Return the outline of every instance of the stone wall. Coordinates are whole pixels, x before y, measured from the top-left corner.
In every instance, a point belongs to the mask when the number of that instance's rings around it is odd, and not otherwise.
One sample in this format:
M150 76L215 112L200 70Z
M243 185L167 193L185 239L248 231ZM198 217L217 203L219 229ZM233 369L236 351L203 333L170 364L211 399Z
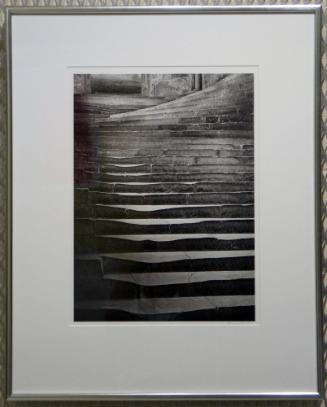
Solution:
M155 75L147 74L143 76L142 93L144 96L155 97L177 97L189 94L189 93L207 88L218 82L227 76L227 74L159 74Z
M155 97L168 97L179 96L187 94L194 90L195 85L194 78L194 74L159 74L155 75L147 74L143 76L143 80L142 93L144 96Z
M148 97L153 97L174 98L189 94L189 93L207 88L213 85L225 77L227 74L126 74L122 75L112 74L100 74L96 75L74 74L74 94L78 95L93 94L137 94Z
M143 79L141 74L121 74L123 75L115 74L101 74L97 75L91 75L91 93L128 94L141 94L142 86Z
M91 75L85 74L75 74L74 77L74 94L77 95L82 95L91 93Z
M202 89L208 88L209 87L215 84L229 75L227 74L202 74Z

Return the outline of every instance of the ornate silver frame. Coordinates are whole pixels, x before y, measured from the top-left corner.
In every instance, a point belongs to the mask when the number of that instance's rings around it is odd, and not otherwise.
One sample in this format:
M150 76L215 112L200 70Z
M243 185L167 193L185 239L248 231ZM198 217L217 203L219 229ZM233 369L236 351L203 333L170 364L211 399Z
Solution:
M196 2L191 5L182 5L171 3L167 5L158 5L151 1L151 5L134 7L131 0L124 1L124 7L107 7L107 0L79 0L75 7L74 0L45 0L45 6L43 0L22 0L22 4L18 4L18 0L7 0L0 11L1 40L0 57L0 90L3 97L0 106L1 121L0 132L1 147L0 156L1 173L0 192L1 199L0 226L1 233L0 246L0 267L1 271L0 290L0 306L4 311L0 312L0 354L1 388L0 403L6 406L7 402L32 401L62 401L61 406L67 405L64 401L88 401L113 400L195 400L238 400L238 403L245 399L256 400L260 399L269 400L292 399L297 404L306 399L324 398L324 367L326 360L323 355L326 348L323 336L326 332L325 312L326 298L323 281L326 277L327 235L327 209L326 205L327 179L326 153L327 149L326 131L327 115L327 87L326 74L327 70L326 51L326 19L325 8L320 4L268 4L260 0L243 5L242 0L235 0L235 4L228 0L221 6L209 6ZM11 163L11 130L12 126L11 105L11 19L13 15L46 15L109 14L114 14L195 13L227 13L231 14L246 13L309 13L315 16L315 113L315 168L316 182L315 189L316 211L316 277L317 353L317 362L318 392L311 394L296 394L292 393L274 394L221 394L204 396L196 394L181 394L105 395L83 396L55 395L44 397L34 395L23 397L13 397L11 387L12 359L11 348L12 330L11 295L12 291L11 254L11 186L12 182ZM111 0L112 5L116 5L116 0Z

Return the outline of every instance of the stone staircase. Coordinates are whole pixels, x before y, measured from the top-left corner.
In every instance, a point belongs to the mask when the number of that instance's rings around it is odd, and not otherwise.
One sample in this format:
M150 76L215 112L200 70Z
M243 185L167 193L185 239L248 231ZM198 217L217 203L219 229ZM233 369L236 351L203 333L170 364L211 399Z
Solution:
M75 114L75 321L97 320L142 320L146 321L219 320L237 321L254 320L254 143L253 116L253 75L230 75L211 87L171 101L117 113L112 109L85 107L79 103Z

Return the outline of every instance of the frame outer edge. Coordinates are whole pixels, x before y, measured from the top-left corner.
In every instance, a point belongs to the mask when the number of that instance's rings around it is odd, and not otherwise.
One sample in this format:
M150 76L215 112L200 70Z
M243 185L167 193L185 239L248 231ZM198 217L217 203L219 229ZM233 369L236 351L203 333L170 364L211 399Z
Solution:
M325 195L327 186L326 173L326 131L327 116L326 87L326 0L322 3L309 3L305 0L296 4L279 0L273 5L264 0L224 0L229 6L218 7L225 12L244 10L244 5L264 13L265 11L288 12L292 11L307 12L309 8L315 15L315 105L316 113L315 128L317 141L315 145L316 165L315 171L316 179L316 272L317 348L317 378L318 392L296 395L257 394L229 396L225 397L192 395L152 395L100 396L56 396L42 397L30 395L14 396L12 392L12 384L11 380L12 366L11 341L12 337L12 280L11 271L12 254L11 250L12 220L11 208L12 200L12 168L11 157L12 145L11 132L12 128L11 111L12 104L11 95L11 16L17 14L59 14L99 14L105 11L116 13L170 12L169 13L181 12L186 4L180 4L178 0L172 0L174 7L165 7L161 0L149 0L150 7L134 7L141 1L126 0L123 7L106 7L108 2L114 3L116 0L80 0L76 6L73 0L54 0L55 7L51 7L52 0L3 0L5 4L0 4L2 36L0 42L1 50L5 43L6 53L6 68L3 63L3 57L0 61L0 94L6 94L5 102L0 102L0 117L5 119L0 125L0 140L4 148L0 150L0 168L4 170L0 177L0 204L4 203L0 209L0 253L7 253L0 260L0 283L4 282L0 288L0 303L5 305L6 312L0 314L0 342L1 346L0 363L1 380L0 406L25 401L34 401L48 407L50 401L58 401L62 407L80 405L80 401L111 400L174 400L180 404L183 400L198 400L198 406L202 405L201 400L236 400L232 404L236 406L245 405L252 406L254 402L245 400L275 400L255 402L256 406L280 405L279 400L285 399L292 400L287 405L317 405L314 401L303 401L307 399L324 398L326 375L324 367L323 347L326 354L324 339L327 326L321 327L326 315L322 310L326 303L326 292L323 285L326 275L327 237L323 221L326 220L327 212ZM216 7L208 6L207 0L185 0L192 3L194 12L208 12ZM92 7L99 1L101 2L100 7ZM1 197L3 185L6 193ZM323 274L319 272L323 266ZM324 400L322 405L327 405Z
M316 262L316 311L317 319L316 323L317 339L317 381L319 397L322 398L324 394L324 382L323 377L324 373L323 352L323 287L322 264L322 245L323 231L321 219L323 214L321 205L322 197L321 193L322 189L321 164L322 160L321 137L321 112L322 100L321 95L322 83L321 60L320 60L322 45L322 29L321 22L322 6L315 10L315 50L314 54L315 66L315 79L314 83L315 89L315 134L316 138L315 143L315 150L316 164L315 173L316 183L315 187L316 211Z
M5 16L6 22L6 30L5 34L6 48L7 89L7 161L7 240L7 302L7 329L6 344L7 348L6 369L7 376L6 385L7 400L12 394L12 271L12 243L11 245L12 237L12 160L12 97L11 99L12 91L11 58L11 13L9 8L7 7Z

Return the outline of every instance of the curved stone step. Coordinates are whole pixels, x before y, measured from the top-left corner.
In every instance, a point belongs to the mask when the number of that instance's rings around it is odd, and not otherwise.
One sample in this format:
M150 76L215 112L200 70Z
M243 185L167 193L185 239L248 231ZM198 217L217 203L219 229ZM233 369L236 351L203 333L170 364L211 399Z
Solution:
M151 157L173 156L186 157L191 156L195 157L208 156L224 156L224 155L233 157L238 155L243 156L241 154L253 156L254 154L254 148L253 143L238 146L231 144L223 144L216 146L211 146L205 145L200 148L194 148L190 147L186 149L184 144L177 146L173 149L170 147L157 146L156 148L149 146L145 148L131 147L127 145L123 148L114 148L102 150L92 145L85 151L77 146L75 147L75 151L79 156L84 157L104 160L109 159L122 159L141 158L150 156Z
M141 124L147 121L154 123L190 124L202 122L206 122L207 118L215 118L227 121L228 119L232 119L238 121L245 117L253 116L253 103L247 104L242 103L235 100L235 104L231 104L224 106L220 106L214 109L210 98L209 103L199 104L188 104L184 106L183 105L172 108L167 108L167 105L161 104L160 108L156 111L144 110L135 111L133 115L128 115L131 117L124 116L121 120L115 116L107 117L101 116L102 119L101 126L107 127L116 126L122 124Z
M144 298L139 298L138 301L133 300L99 301L89 301L77 302L74 306L78 309L124 310L124 311L142 314L157 314L186 312L202 310L225 308L235 307L252 306L254 305L254 295L238 296L234 296L214 296L200 297L202 296L175 298L154 298L150 301Z
M253 126L252 115L248 117L242 118L242 120L227 120L221 119L221 116L208 116L204 121L198 120L198 122L189 124L175 123L175 124L171 121L166 123L162 120L158 120L158 123L154 123L146 118L142 123L120 123L113 125L103 125L99 127L100 130L109 134L119 133L123 131L159 131L163 130L174 131L204 131L217 129L240 130L253 130Z
M198 238L191 235L185 237L175 238L171 237L171 240L153 240L152 235L140 241L133 239L127 239L120 237L109 237L105 235L96 237L84 236L75 236L75 240L74 245L75 249L75 253L88 253L119 252L123 253L128 252L137 252L141 253L150 252L197 251L206 250L227 251L254 250L254 238L223 239L217 238L213 235L213 237L208 237Z
M218 172L222 168L225 170L230 167L237 168L241 171L247 169L253 170L254 164L254 156L236 157L181 157L177 156L165 157L141 157L132 158L120 161L116 159L112 162L101 157L81 157L75 157L75 164L74 169L106 173L112 173L155 172L200 172L213 171Z
M216 273L221 271L225 273L232 271L254 271L254 256L218 258L187 259L183 260L158 263L147 263L121 259L113 258L106 255L99 255L95 254L91 255L85 254L75 256L75 280L84 279L100 280L110 275L112 279L114 274L120 275L125 274L129 276L133 274L142 274L162 273L168 275L172 273L173 277L177 273L193 273L212 272Z
M125 273L120 273L114 270L106 269L105 275L102 270L102 260L94 258L95 259L75 261L75 265L74 269L75 275L75 285L82 285L86 286L83 290L95 284L99 284L104 279L113 279L121 281L133 282L142 285L156 285L179 284L183 284L191 282L230 280L239 279L249 279L254 278L255 273L254 270L213 270L209 271L203 270L194 272L192 271L165 272Z
M199 162L198 164L180 164L177 159L170 163L162 164L141 164L107 165L99 166L99 172L106 174L126 174L153 173L190 173L194 172L198 173L219 172L226 172L230 171L237 172L246 172L253 171L253 163L242 163L238 164L232 163L221 164L217 163L208 164ZM94 163L91 167L90 164L86 170L98 167Z
M92 162L83 161L84 165L99 165L102 171L110 171L119 168L133 166L141 168L152 168L149 166L174 166L215 165L254 165L254 156L226 157L220 157L212 155L213 156L200 156L196 155L180 156L175 150L175 155L165 156L167 155L156 155L144 157L120 158L104 158L98 159L94 158ZM212 152L216 154L216 151Z
M123 207L119 206L95 204L93 216L100 218L110 218L115 219L119 218L146 219L150 218L154 219L167 218L211 218L215 217L222 218L254 218L254 205L213 205L179 206L157 207L141 207L138 205L133 206L131 205Z
M253 139L237 138L238 139L220 138L214 138L213 140L209 140L206 138L195 138L188 141L185 137L181 138L173 138L170 140L164 137L160 143L160 135L154 140L137 140L132 137L125 140L121 138L116 140L110 139L102 142L98 140L93 144L93 148L99 151L103 151L103 155L110 153L115 150L123 150L128 144L130 149L152 149L152 155L157 155L160 150L175 149L175 154L178 154L178 149L185 149L186 144L192 149L205 150L211 148L220 150L225 148L230 149L240 149L244 146L249 146L253 149Z
M182 233L186 234L193 233L254 233L254 220L250 219L239 220L241 219L227 220L220 219L214 220L202 220L192 219L189 223L187 219L180 219L178 223L173 219L168 219L171 223L164 223L159 219L148 219L146 224L142 224L142 219L136 220L138 222L128 223L132 221L120 220L107 220L103 219L91 220L82 220L78 229L84 231L84 234L115 234L119 235L124 234L165 234L170 233L175 234ZM75 229L77 234L81 234L76 230L79 220L75 220Z
M196 193L225 192L248 191L254 191L254 181L248 181L236 183L228 182L194 182L184 183L176 182L168 183L170 182L159 183L161 182L153 183L124 183L104 182L98 181L89 189L93 191L131 193Z
M154 241L149 238L148 240L138 241L115 238L99 237L96 240L96 249L101 252L111 251L130 252L160 252L206 250L254 250L254 239L235 239L233 240L229 239L225 240L223 239L209 238L195 239L191 238L185 239L176 239L169 241Z
M162 261L159 263L146 262L109 257L111 255L97 256L102 259L103 265L103 272L106 273L108 271L120 273L131 273L168 272L191 271L195 272L204 270L209 271L213 270L216 271L222 270L226 271L231 270L254 270L254 255L246 256L213 258L184 259L180 260Z
M180 165L196 165L194 164L203 165L231 165L252 164L254 163L254 159L253 155L249 156L231 157L221 157L213 154L219 154L219 152L213 150L211 156L187 155L181 156L177 150L174 155L167 156L163 153L162 155L155 155L142 157L120 158L107 158L103 157L99 158L94 157L92 162L89 164L100 164L104 167L109 166L113 167L125 166L154 165L171 165L175 164Z
M187 311L182 311L178 310L173 312L166 313L162 312L156 314L152 312L148 313L142 313L127 311L124 309L117 309L119 306L123 308L122 304L112 304L112 308L106 307L105 303L79 302L75 304L74 317L74 321L170 321L168 322L177 321L223 321L234 322L255 321L255 309L254 305L247 306L246 305L229 307L222 307L220 302L215 308ZM194 300L190 297L190 303ZM254 297L252 303L254 304ZM129 309L131 307L125 306Z
M210 109L208 106L205 108L197 110L189 109L187 110L183 107L169 111L163 111L159 113L151 114L141 114L138 111L138 115L128 120L120 121L115 121L111 118L105 118L100 124L100 129L115 129L121 126L128 127L130 126L141 127L149 125L152 126L189 126L207 124L221 122L234 122L253 121L253 107L247 107L238 105L240 106L229 106L224 109Z
M145 97L138 94L120 94L111 92L109 93L94 93L75 96L75 106L83 109L87 109L93 112L99 111L106 113L105 117L109 119L109 113L116 114L121 112L122 113L129 111L134 111L140 109L158 105L167 101L166 100L158 97L154 98Z
M121 235L128 234L132 235L143 234L177 234L181 233L185 234L194 233L254 233L254 219L230 219L226 220L222 219L165 219L136 219L132 220L120 219L115 220L84 218L75 218L74 225L74 231L75 235L95 235L106 234Z
M190 102L185 99L180 99L181 104L177 105L175 104L180 101L176 100L174 107L171 103L162 104L156 109L144 109L132 112L134 114L114 115L102 119L103 124L127 123L138 123L149 119L156 120L160 119L169 120L174 120L185 123L193 123L187 119L195 119L210 116L215 116L235 114L244 114L245 115L253 113L253 100L249 104L247 99L242 99L238 100L235 98L234 103L230 103L223 105L215 106L214 97L217 92L213 91L211 97L200 92L193 93L192 97L199 99L195 101ZM202 103L198 103L200 99Z
M158 142L158 137L161 137L162 141L167 141L180 140L187 141L191 144L199 139L204 140L210 145L217 143L221 139L225 139L231 142L236 142L240 140L247 142L253 139L254 133L252 129L225 129L218 124L213 126L213 129L209 130L197 129L189 129L181 131L155 130L137 130L137 129L110 131L98 131L89 139L94 139L98 145L108 145L104 143L123 141L126 142L132 141L153 143Z
M97 192L89 191L89 203L120 205L181 205L190 205L213 204L252 204L254 201L254 196L253 192L208 193L176 194L163 193L151 194L145 194L141 195L137 193L134 194L130 193L117 193Z
M102 278L134 283L145 286L161 285L180 284L184 284L197 282L229 280L248 279L253 279L256 273L252 270L234 270L230 271L199 271L195 273L191 272L181 272L173 273L175 272L163 273L141 273L131 274L123 273L121 274L117 273L106 273Z
M212 143L208 143L205 139L205 144L201 144L201 140L195 141L191 144L186 141L182 142L178 139L173 139L165 143L163 139L161 143L155 142L148 144L144 142L142 148L138 142L137 145L131 145L133 140L128 143L123 143L117 146L113 142L110 148L106 147L97 146L95 142L86 147L75 145L75 157L84 161L93 160L105 160L112 157L117 158L126 158L151 156L155 157L170 156L194 156L198 157L205 156L209 153L218 156L222 156L225 154L233 156L233 154L238 152L254 156L254 149L253 140L249 140L241 139L245 143L237 144L232 140L224 138L220 138ZM185 149L186 145L190 148Z
M121 156L112 154L107 156L103 154L95 154L91 158L89 154L79 155L80 160L85 164L110 165L120 165L153 164L170 164L176 161L181 164L227 164L254 163L254 157L253 152L236 148L234 151L226 151L205 149L205 151L202 150L198 150L198 155L195 150L189 151L171 151L169 155L163 150L155 151L151 149L151 154L142 156L128 156L128 154L122 155Z
M128 174L121 174L121 175L110 173L98 173L87 171L85 171L89 181L98 181L122 183L129 182L148 182L152 183L157 182L181 182L179 183L201 181L205 180L208 182L214 181L219 182L235 182L254 181L254 171L244 172L236 172L229 168L227 172L218 172L202 173L196 172L186 173L177 173L173 172L169 173L145 173L136 175Z
M87 300L94 300L98 301L105 300L116 300L125 299L130 301L133 300L137 303L139 299L170 298L180 298L200 296L207 297L230 296L245 296L254 294L254 279L240 279L238 280L231 280L209 281L198 283L179 284L151 286L143 286L124 281L112 280L103 280L93 292L88 291L89 296L83 296Z

